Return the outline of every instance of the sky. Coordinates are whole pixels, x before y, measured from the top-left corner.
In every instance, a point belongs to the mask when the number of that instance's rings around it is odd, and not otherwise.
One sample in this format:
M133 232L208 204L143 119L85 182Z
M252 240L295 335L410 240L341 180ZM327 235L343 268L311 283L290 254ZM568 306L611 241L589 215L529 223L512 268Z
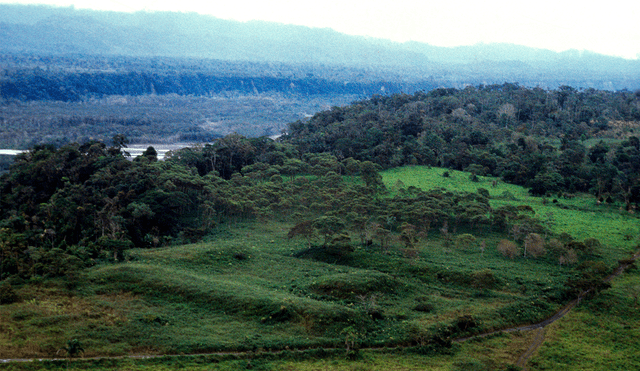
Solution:
M557 51L572 49L585 50L632 59L640 59L640 1L626 0L591 1L583 2L572 0L531 0L527 1L511 0L385 0L223 0L51 0L0 0L0 3L43 4L100 10L125 11L166 11L195 12L220 18L242 21L261 20L323 28L331 28L342 33L387 39L400 42L417 41L439 46L456 46L483 43L509 43Z

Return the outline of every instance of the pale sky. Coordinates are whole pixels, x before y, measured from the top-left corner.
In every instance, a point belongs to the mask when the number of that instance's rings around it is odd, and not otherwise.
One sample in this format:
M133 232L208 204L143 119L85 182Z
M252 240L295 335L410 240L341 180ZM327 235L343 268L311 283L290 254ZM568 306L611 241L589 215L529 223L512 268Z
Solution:
M127 11L171 11L194 12L237 21L261 20L323 28L327 27L346 34L369 36L402 42L412 40L439 46L455 46L482 43L504 42L559 51L571 49L586 50L633 59L640 58L640 0L581 1L571 0L532 0L525 2L514 0L441 0L437 1L403 0L324 0L320 1L302 0L197 0L0 0L0 3L43 4L102 10Z

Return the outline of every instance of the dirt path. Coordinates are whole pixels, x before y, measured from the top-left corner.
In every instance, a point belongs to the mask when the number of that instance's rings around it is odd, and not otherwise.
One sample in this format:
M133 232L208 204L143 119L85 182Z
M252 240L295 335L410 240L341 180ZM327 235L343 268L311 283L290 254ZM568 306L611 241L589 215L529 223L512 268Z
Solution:
M519 358L515 365L524 369L527 361L533 354L542 344L544 342L544 338L545 328L543 327L536 330L536 334L533 341L529 347Z
M545 327L560 319L570 312L574 307L578 305L583 298L590 293L593 289L589 289L580 293L578 297L567 304L552 316L538 323L493 331L478 335L463 338L455 339L454 342L461 342L475 338L484 337L500 333L506 333L520 331L525 331L538 330L532 343L524 353L519 358L515 365L525 369L526 362L543 343ZM636 261L640 256L640 249L627 260L619 265L610 275L603 279L604 282L609 282L620 275Z
M507 333L519 331L525 331L538 330L532 342L525 352L517 360L516 365L524 369L527 361L544 342L544 337L545 327L560 319L570 312L584 297L593 290L589 289L582 292L578 297L567 304L552 316L538 323L520 326L498 330L476 335L451 340L454 342L463 342L469 340L488 336L501 333ZM640 250L622 263L609 275L602 280L605 282L609 282L621 274L635 262L640 256ZM116 359L130 358L134 359L157 358L171 355L132 355L130 356L96 357L88 358L79 358L83 360ZM47 358L36 358L32 359L0 359L0 364L4 363L21 362L46 361L66 360L66 358L53 359ZM250 357L255 352L219 352L215 353L195 354L188 354L183 356L231 355L244 356ZM361 350L373 350L377 348L364 348ZM274 355L281 351L273 351Z

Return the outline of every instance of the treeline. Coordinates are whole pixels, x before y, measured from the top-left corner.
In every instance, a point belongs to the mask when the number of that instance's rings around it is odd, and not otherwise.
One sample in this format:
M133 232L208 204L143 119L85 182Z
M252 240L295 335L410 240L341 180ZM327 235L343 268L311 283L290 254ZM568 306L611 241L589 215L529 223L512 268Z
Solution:
M170 94L200 96L224 93L237 94L280 93L303 96L326 95L355 95L366 97L383 92L392 93L422 89L432 89L438 85L433 81L421 81L417 79L407 82L382 68L372 71L347 67L298 65L292 64L237 62L166 58L111 57L81 56L76 57L27 55L23 56L8 55L0 58L7 66L0 73L0 98L25 101L48 100L69 102L109 96L136 96L153 94L164 95Z
M591 192L603 201L617 199L625 202L629 209L640 201L640 144L638 139L640 128L640 92L610 92L591 89L579 90L565 86L556 90L530 89L514 84L503 84L459 89L438 89L428 92L375 97L344 107L337 107L317 114L307 122L293 123L285 140L310 153L331 153L340 158L351 157L360 161L372 161L386 168L405 165L429 165L469 171L479 176L497 176L508 182L529 187L534 195L552 195Z
M357 94L364 96L380 93L382 86L388 92L397 92L402 91L397 84L384 82L347 84L314 78L295 79L272 77L253 77L245 78L233 76L219 76L198 73L160 74L133 72L123 73L75 73L69 74L32 70L6 74L0 85L1 97L5 99L71 101L115 95L135 96L153 94L165 95L170 94L205 96L224 92L239 94L252 94L278 92L304 96L334 94Z
M320 238L323 246L339 254L346 252L356 243L374 244L386 249L392 239L397 239L410 249L418 236L439 230L446 238L453 238L456 229L509 232L516 226L522 240L528 233L542 233L545 229L527 210L514 207L490 208L486 190L478 193L460 194L439 190L423 191L412 187L393 198L379 196L384 189L376 164L349 158L341 160L330 154L302 154L296 147L264 138L249 139L238 135L231 135L203 147L187 148L170 154L165 161L157 161L156 151L151 147L141 156L131 160L126 158L125 137L117 136L110 147L100 142L66 145L57 149L51 146L38 146L19 156L9 172L0 178L0 278L15 275L24 277L66 275L70 277L80 268L102 261L121 261L125 250L132 247L151 247L196 241L212 231L233 222L276 218L299 223L289 236L311 239Z

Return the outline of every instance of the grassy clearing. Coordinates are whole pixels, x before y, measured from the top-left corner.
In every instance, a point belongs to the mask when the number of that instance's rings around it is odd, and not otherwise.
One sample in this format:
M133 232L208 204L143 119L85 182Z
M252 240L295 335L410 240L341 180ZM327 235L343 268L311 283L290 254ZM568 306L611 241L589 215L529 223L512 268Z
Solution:
M339 264L310 258L296 258L297 253L306 249L306 242L285 239L289 225L274 222L264 225L264 233L257 233L255 225L245 225L225 232L205 243L156 249L128 251L127 262L95 267L85 272L77 289L68 290L54 281L24 288L18 293L24 301L0 307L3 331L0 335L0 358L51 357L70 339L79 338L86 349L85 356L134 354L139 353L167 354L229 350L273 349L321 347L344 347L345 329L355 328L361 346L388 346L414 343L442 324L453 323L461 316L472 316L477 322L472 332L535 320L553 311L557 305L545 302L554 298L568 276L568 269L531 260L518 262L506 259L494 251L446 249L437 238L422 240L416 247L417 254L408 254L397 245L384 253L377 247L358 248ZM490 272L491 281L477 283L478 272ZM493 241L499 236L488 236L486 240Z
M574 273L573 268L547 259L504 258L495 247L504 236L487 230L474 230L475 242L462 246L447 243L436 230L422 236L411 250L395 240L387 250L376 246L358 246L349 254L335 255L317 246L309 249L306 241L286 239L292 223L271 221L223 227L203 243L162 248L128 250L125 262L96 266L83 272L74 286L63 280L38 281L16 286L21 302L0 306L0 358L52 357L71 339L79 339L86 350L84 356L147 354L168 354L321 348L337 350L308 357L289 354L268 359L251 359L253 369L296 370L334 369L339 370L500 369L514 363L526 348L532 334L510 334L457 344L443 353L416 354L409 351L361 352L362 357L350 362L344 359L344 343L348 339L360 347L377 347L426 344L446 326L448 338L539 321L554 312L567 300L565 283ZM529 205L555 233L567 232L579 239L595 237L606 244L600 255L610 264L626 254L637 241L625 240L623 233L633 233L637 220L609 205L597 205L586 196L546 203L528 195L525 189L483 178L473 183L465 173L451 171L448 178L441 177L444 170L410 167L384 172L384 180L392 192L400 192L399 178L406 188L411 186L476 192L479 187L489 190L492 208L504 205ZM548 341L530 363L547 369L568 351L579 355L579 343L585 342L591 353L572 359L585 365L614 351L618 364L634 356L629 349L638 349L638 332L629 324L638 322L637 314L632 311L637 274L615 282L614 289L604 293L549 330ZM248 359L218 359L205 358L172 358L149 360L98 361L85 368L156 369L246 369ZM604 325L608 332L599 340L584 341ZM620 304L620 311L604 312L610 303ZM11 366L15 369L37 369L38 364ZM587 323L586 332L580 332L583 322ZM615 338L622 333L623 344Z
M596 238L607 248L602 253L607 262L611 264L633 251L640 241L640 224L637 217L622 210L620 204L598 204L593 196L587 195L576 195L572 198L559 198L553 199L531 196L526 188L502 182L498 178L486 177L479 177L477 182L470 181L470 173L432 167L413 166L390 169L382 173L384 183L392 192L396 192L400 186L408 188L412 186L423 189L429 189L439 187L452 191L475 192L480 188L486 189L491 196L490 203L494 208L506 205L528 205L534 210L535 216L544 222L546 227L557 234L567 233L580 241L589 238ZM446 172L450 173L448 177L442 176Z
M640 321L638 298L640 294L640 273L637 269L613 281L611 289L601 293L595 298L580 305L566 318L550 326L547 339L537 354L530 362L532 369L541 370L561 369L566 370L629 370L640 368L640 357L637 352L640 347L640 331L637 325Z

